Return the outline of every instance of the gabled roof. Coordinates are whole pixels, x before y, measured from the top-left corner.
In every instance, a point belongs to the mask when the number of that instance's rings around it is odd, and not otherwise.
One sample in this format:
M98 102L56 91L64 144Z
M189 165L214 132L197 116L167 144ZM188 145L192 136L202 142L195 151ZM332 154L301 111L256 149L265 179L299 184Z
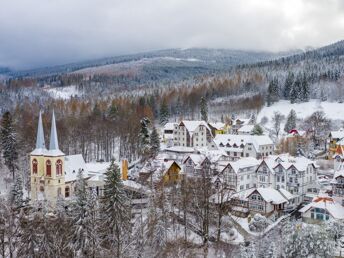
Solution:
M233 145L240 146L241 144L245 145L249 143L253 145L257 152L259 150L259 146L266 145L271 145L274 143L273 142L270 137L269 137L265 135L257 136L259 135L245 135L225 134L218 134L214 139L214 141L217 146L223 145L225 146L221 148L232 148ZM226 147L227 143L228 144L232 145L230 147ZM237 151L239 151L239 147Z
M238 129L238 134L239 132L246 133L251 133L254 128L254 125L246 124L248 125L245 125L241 127Z
M340 139L344 138L344 130L342 127L340 130L336 131L331 131L330 134L331 137L336 139Z
M271 188L258 188L254 191L248 196L247 197L251 196L252 194L256 192L260 194L264 201L271 203L275 205L281 204L283 203L287 203L288 201L278 190Z
M246 168L257 166L259 165L259 161L256 159L252 157L246 157L242 158L237 160L238 161L228 162L228 164L221 170L224 171L229 165L233 169L235 173L238 173L241 169Z
M201 154L191 154L185 158L183 162L183 164L184 162L185 164L188 159L191 159L195 165L202 165L202 163L208 158L205 155Z
M208 125L205 121L196 121L184 120L180 122L179 126L185 125L183 126L185 126L187 130L190 135L191 136L192 136L195 130L201 125L206 127L210 132L211 134L211 130Z
M219 122L209 122L209 125L217 130L221 130L225 128L225 123Z
M297 170L300 171L305 171L309 165L311 165L315 167L317 167L313 161L304 157L295 157L288 154L282 154L277 156L275 155L271 155L267 157L266 157L262 160L261 165L265 163L271 172L274 173L274 169L280 166L287 170L293 167Z
M65 156L65 167L64 165L65 171L65 180L66 182L75 181L77 178L77 176L80 169L83 173L83 177L86 178L89 176L85 161L84 160L81 154L76 154L78 155L73 155Z
M330 213L333 218L343 220L344 218L344 207L338 203L333 200L332 198L326 197L317 197L310 203L299 210L299 212L304 213L313 208L317 208L324 209Z
M166 130L174 130L174 126L177 125L178 125L178 123L170 122L169 122L165 124L163 129Z

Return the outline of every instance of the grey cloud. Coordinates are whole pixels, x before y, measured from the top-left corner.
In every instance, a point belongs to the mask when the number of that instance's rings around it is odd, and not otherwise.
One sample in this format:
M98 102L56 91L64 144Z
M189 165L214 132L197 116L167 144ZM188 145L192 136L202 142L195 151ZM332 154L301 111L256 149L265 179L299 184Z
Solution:
M101 57L158 49L177 47L203 47L226 48L278 51L309 46L316 47L343 39L344 20L343 16L344 6L343 1L339 0L180 0L43 0L0 0L0 65L21 68L25 68L64 63Z

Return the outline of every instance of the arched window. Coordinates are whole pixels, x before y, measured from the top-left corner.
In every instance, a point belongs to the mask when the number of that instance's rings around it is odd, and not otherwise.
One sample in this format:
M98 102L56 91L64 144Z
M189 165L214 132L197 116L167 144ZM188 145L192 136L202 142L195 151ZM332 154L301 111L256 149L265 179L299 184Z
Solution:
M36 159L33 159L32 164L32 170L33 174L37 174L38 170L38 163Z
M65 187L65 198L68 198L70 195L70 189L67 185L67 187Z
M59 158L59 160L57 160L56 165L56 174L57 176L62 175L62 162Z
M51 162L52 161L48 160L46 162L46 176L51 176Z

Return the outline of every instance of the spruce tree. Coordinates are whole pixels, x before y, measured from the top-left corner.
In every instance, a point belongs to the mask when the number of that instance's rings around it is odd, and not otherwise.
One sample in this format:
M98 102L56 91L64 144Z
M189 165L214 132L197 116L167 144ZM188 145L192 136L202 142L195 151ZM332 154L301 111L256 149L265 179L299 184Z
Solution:
M200 106L201 120L205 121L206 123L208 120L208 106L206 98L202 97L200 102Z
M23 183L20 175L19 174L16 178L11 190L10 195L10 202L13 208L14 207L18 209L24 206L23 191Z
M150 151L150 136L148 128L149 123L150 125L150 120L146 117L142 119L141 120L140 122L141 126L139 136L140 154L145 160L149 155Z
M165 100L161 103L160 110L160 123L161 125L165 125L168 121L169 117L169 110L166 102Z
M302 94L302 99L300 99L304 102L308 102L310 97L310 91L309 87L310 87L308 82L306 73L303 73L301 84Z
M285 99L289 99L290 95L290 94L294 80L294 74L291 72L289 72L286 78L284 85L283 96Z
M284 131L288 133L291 130L296 128L296 121L297 117L296 116L296 112L292 109L289 114L287 118L286 125L285 123Z
M124 247L128 244L128 240L130 233L130 208L129 199L124 189L119 168L115 163L113 159L110 165L106 172L105 176L104 195L102 202L101 208L102 230L105 242L108 247L115 252L112 254L116 257L122 257L124 252Z
M77 180L76 182L75 199L72 205L73 222L72 235L70 243L71 245L71 249L76 257L95 257L95 253L98 246L97 231L96 233L97 227L96 204L96 200L89 190L87 189L85 181L81 170L79 170Z
M152 156L155 157L156 157L156 156L160 150L160 142L159 135L156 129L156 127L153 127L152 133L151 133L150 137L150 141Z
M258 124L256 124L253 129L251 133L251 134L256 135L263 135L263 131L262 127Z
M18 155L17 151L17 147L16 134L14 128L11 114L7 110L3 115L1 122L1 130L0 132L1 144L3 155L5 165L6 165L12 174L13 181L15 178L15 172L17 168Z

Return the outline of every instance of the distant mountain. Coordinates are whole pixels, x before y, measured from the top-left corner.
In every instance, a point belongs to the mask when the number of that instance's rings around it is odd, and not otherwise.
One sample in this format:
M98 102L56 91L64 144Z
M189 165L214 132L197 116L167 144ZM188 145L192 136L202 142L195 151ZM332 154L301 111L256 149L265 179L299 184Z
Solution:
M11 72L11 69L7 67L4 67L0 66L0 74L6 74Z
M278 53L266 52L246 51L222 49L191 48L189 49L169 49L129 55L125 55L88 61L35 69L22 71L13 71L8 74L13 77L42 77L73 72L87 68L92 68L113 65L116 74L118 68L125 67L127 68L140 66L141 67L150 66L155 69L159 69L159 66L166 70L173 73L174 68L178 69L181 68L188 70L185 75L195 74L210 73L216 71L222 71L228 69L233 66L241 64L253 63L276 59L284 56L288 56L295 52L284 52ZM102 74L102 68L98 71ZM110 67L106 67L108 72Z

